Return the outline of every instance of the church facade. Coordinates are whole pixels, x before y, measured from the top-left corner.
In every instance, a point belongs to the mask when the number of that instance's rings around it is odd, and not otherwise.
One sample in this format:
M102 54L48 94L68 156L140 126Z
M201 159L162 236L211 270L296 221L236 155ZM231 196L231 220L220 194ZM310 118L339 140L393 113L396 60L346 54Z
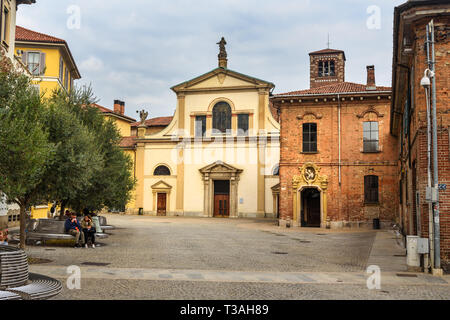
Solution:
M279 141L280 127L269 106L269 95L274 88L273 84L229 69L225 46L226 42L223 38L220 43L219 67L200 76L171 87L177 98L177 106L174 116L147 120L148 112L141 111L141 121L131 125L132 136L123 138L122 147L133 154L135 161L135 175L137 179L137 185L133 199L126 212L163 216L167 215L234 218L243 217L277 217L279 190L278 164L279 160Z

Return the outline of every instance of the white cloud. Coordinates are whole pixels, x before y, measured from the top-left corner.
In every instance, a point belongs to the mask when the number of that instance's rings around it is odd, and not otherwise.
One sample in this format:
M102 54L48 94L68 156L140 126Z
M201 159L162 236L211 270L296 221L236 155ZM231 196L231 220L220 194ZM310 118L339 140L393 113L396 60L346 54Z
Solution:
M94 56L90 56L89 58L81 62L80 67L82 71L90 72L95 71L99 71L103 69L104 65L103 61L98 58Z

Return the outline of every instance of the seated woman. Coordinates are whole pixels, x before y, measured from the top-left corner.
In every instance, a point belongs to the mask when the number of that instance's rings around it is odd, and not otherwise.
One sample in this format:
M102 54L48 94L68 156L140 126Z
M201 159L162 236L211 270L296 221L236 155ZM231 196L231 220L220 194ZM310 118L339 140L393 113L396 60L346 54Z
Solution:
M0 245L8 245L8 231L7 229L5 230L0 230Z
M87 215L85 215L81 223L81 227L82 227L85 238L85 247L88 248L88 242L91 238L92 248L95 248L95 235L96 231L94 223L93 223L91 218Z

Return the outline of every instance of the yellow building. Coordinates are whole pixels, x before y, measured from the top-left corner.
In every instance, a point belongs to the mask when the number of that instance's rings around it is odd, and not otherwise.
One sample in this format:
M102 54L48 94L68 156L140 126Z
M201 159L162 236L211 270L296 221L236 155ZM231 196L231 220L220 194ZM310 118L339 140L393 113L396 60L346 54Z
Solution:
M141 212L151 215L169 215L236 218L241 217L276 217L278 210L279 178L278 174L280 145L279 140L280 126L271 111L269 104L269 96L275 85L271 83L228 69L224 38L220 43L219 67L193 79L171 87L177 97L177 107L174 116L146 120L146 112L141 112L141 122L132 125L132 136L123 138L122 148L135 153L135 174L137 181L134 201L126 208L129 213Z
M132 118L125 115L125 102L118 100L114 100L114 109L109 109L97 104L94 104L95 107L98 108L106 119L112 119L118 128L122 137L129 137L131 134L131 124L135 123L136 120Z
M80 79L81 76L68 45L65 40L17 26L16 28L15 37L16 54L21 57L23 64L26 65L41 93L43 93L47 96L51 94L55 89L61 88L69 92L74 84L74 80Z

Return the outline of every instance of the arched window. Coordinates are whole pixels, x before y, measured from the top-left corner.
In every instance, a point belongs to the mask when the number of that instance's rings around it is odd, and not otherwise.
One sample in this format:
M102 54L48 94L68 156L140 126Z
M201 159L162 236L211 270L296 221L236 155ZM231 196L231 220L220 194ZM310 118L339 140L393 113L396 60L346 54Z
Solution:
M278 165L274 168L273 173L274 176L279 176L279 165Z
M231 120L232 110L229 104L225 102L221 102L217 103L214 107L212 111L213 117L213 132L218 133L227 133L227 131L231 130Z
M170 176L171 174L169 168L163 165L159 166L154 170L154 175L157 176Z

